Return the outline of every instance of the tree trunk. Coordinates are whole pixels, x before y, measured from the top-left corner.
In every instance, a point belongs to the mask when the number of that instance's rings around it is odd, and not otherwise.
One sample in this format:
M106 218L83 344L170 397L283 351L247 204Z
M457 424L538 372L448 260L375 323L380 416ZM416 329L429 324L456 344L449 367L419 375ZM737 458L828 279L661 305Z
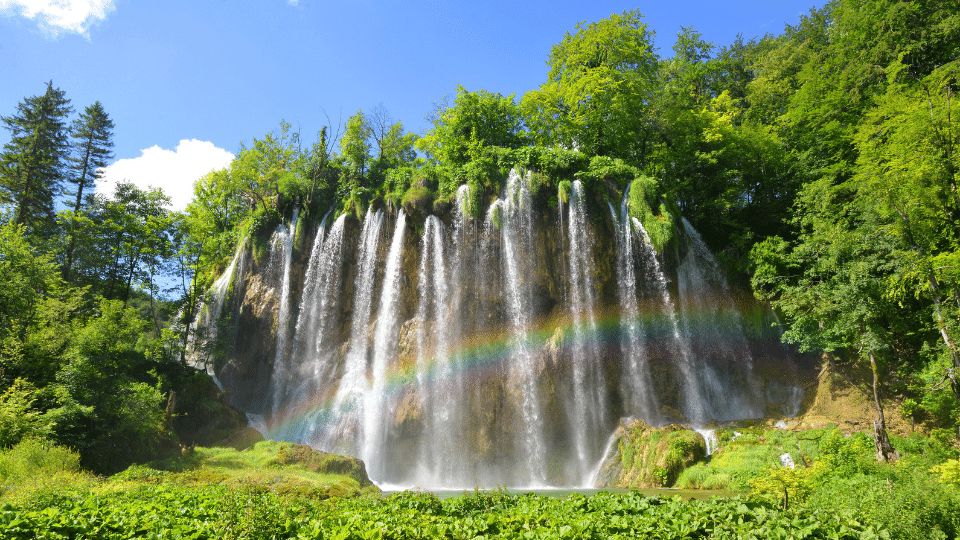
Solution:
M872 351L868 351L869 358L873 377L873 393L876 407L878 414L878 418L874 423L874 438L878 462L891 463L896 462L900 456L898 452L892 447L886 429L885 419L882 406L879 399L878 392L878 368L876 360Z

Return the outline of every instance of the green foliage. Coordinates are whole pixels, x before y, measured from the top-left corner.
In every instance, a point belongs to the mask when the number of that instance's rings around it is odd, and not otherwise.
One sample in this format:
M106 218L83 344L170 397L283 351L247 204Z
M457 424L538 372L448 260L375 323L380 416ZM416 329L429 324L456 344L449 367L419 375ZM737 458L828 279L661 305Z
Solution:
M228 489L221 486L186 488L171 484L128 486L107 482L98 492L53 500L47 508L6 505L0 513L0 523L9 538L33 538L39 535L94 534L105 539L130 537L131 532L146 537L165 535L189 538L425 538L463 538L546 539L603 538L620 539L646 537L673 539L696 537L761 539L795 537L832 538L890 538L886 533L848 515L820 511L798 510L782 511L763 504L737 499L683 502L679 499L648 498L636 493L551 498L535 494L511 495L501 490L482 491L442 500L429 493L407 492L389 496L323 500L284 496L252 489Z
M44 95L27 98L17 105L17 113L12 116L0 116L4 128L10 132L10 139L4 146L0 158L0 202L13 205L14 209L13 221L18 225L25 225L32 236L38 239L51 232L54 213L54 197L59 195L70 150L69 131L66 118L73 111L62 90L53 87L50 81Z
M940 482L945 484L949 484L960 487L960 460L956 459L953 459L937 465L930 469L931 473L937 476Z
M810 467L792 468L780 466L775 466L765 469L763 475L749 481L753 494L764 498L781 501L784 506L805 502L818 486L826 466L825 462L819 461Z
M483 154L478 148L486 147L519 148L526 143L521 133L524 126L521 112L512 95L506 97L483 90L471 92L458 85L454 105L447 107L439 107L433 118L434 128L416 142L416 148L444 166L462 167Z
M648 28L637 9L613 15L595 23L579 23L574 34L567 32L562 41L552 47L547 63L550 69L547 82L524 95L521 105L532 129L534 139L539 145L575 148L589 155L610 155L632 158L642 151L645 142L651 135L648 120L651 116L649 108L658 61L653 48L653 31Z
M66 448L54 445L40 438L26 437L11 447L0 451L0 484L7 487L11 487L29 483L34 478L44 476L51 476L61 472L74 473L79 471L80 456L75 452Z
M431 213L433 209L434 193L424 186L413 186L404 193L401 203L407 214L424 218Z
M629 205L630 216L639 220L646 232L652 246L659 252L670 246L676 246L677 238L677 230L673 215L663 202L657 208L656 203L659 197L658 189L659 185L655 179L641 175L630 182Z
M0 396L0 449L4 449L19 443L24 438L42 438L48 435L50 430L49 422L40 411L34 408L34 404L37 398L37 390L31 383L21 378L17 378Z

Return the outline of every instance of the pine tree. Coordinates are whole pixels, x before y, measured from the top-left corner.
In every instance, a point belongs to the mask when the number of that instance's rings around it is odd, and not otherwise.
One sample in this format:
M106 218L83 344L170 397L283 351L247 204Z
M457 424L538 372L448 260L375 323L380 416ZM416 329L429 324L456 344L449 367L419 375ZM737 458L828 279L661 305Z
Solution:
M71 127L73 142L74 156L70 158L70 176L67 180L76 186L74 191L66 194L76 196L73 210L74 218L79 215L85 188L93 187L99 175L99 170L107 165L107 161L112 158L111 149L113 145L112 139L114 124L102 107L101 103L98 101L86 108L79 118L74 121ZM66 250L63 271L63 279L68 279L73 265L76 242L73 220L70 224L70 240Z
M26 98L17 106L17 113L9 117L0 115L0 120L11 134L11 139L0 154L0 202L14 206L14 223L25 226L35 234L54 222L54 197L59 194L70 147L66 117L73 111L62 90L53 87L51 80L44 95Z
M94 186L99 174L99 169L107 166L107 161L113 158L111 151L113 144L112 138L114 125L108 114L104 110L101 104L98 100L92 105L86 107L83 113L72 124L73 147L75 154L71 159L70 169L72 173L68 181L76 185L76 190L69 195L75 195L74 213L79 213L81 205L84 189Z

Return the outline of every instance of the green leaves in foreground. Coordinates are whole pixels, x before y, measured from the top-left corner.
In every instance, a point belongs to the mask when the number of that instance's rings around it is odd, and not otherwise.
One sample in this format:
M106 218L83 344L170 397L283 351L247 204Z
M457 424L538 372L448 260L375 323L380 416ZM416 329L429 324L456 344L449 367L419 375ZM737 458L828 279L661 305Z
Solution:
M322 501L284 498L272 494L210 486L190 489L172 485L137 487L128 491L80 496L38 509L5 505L0 512L0 528L8 538L198 538L305 538L322 539L465 538L545 539L634 538L882 538L890 537L850 517L815 511L784 511L738 498L683 502L679 499L647 498L636 493L620 494L601 493L588 497L576 494L564 499L529 494L511 495L503 491L479 492L441 501L432 494L406 492L385 497L373 496Z

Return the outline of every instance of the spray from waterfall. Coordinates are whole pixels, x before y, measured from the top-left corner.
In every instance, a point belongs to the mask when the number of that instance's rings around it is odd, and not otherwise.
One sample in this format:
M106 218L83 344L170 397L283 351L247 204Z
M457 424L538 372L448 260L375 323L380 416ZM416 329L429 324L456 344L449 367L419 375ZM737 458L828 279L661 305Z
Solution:
M392 412L391 404L385 391L388 362L395 357L399 325L397 309L400 292L400 275L404 236L406 228L406 217L402 209L398 216L387 258L377 318L374 341L371 383L364 397L364 440L361 457L368 465L368 473L372 479L382 479L385 471L384 452L388 422Z
M620 319L621 336L620 347L626 373L623 379L622 387L627 415L643 419L652 425L660 424L659 409L648 363L648 353L645 341L646 337L640 315L634 242L636 237L629 214L628 204L629 185L621 202L619 217L612 204L608 202L611 217L614 224L615 241L617 253L617 286L621 314Z
M599 448L597 443L601 440L600 428L606 424L606 384L600 364L600 354L597 346L598 334L595 311L593 238L587 226L587 218L582 183L577 179L572 185L568 207L569 281L569 308L573 331L573 338L569 348L572 362L574 409L570 417L580 477L585 477L596 461Z
M677 271L679 296L683 311L682 324L693 349L700 360L699 381L707 403L713 406L709 413L713 419L723 420L764 416L761 401L753 372L753 359L742 326L741 316L732 301L729 287L716 259L697 232L686 219L681 219L686 239L687 252ZM739 393L728 392L730 387L741 388Z
M372 207L366 212L356 258L358 266L354 288L353 314L351 318L349 347L344 362L344 371L338 387L330 415L329 424L325 429L320 445L324 450L358 456L363 445L364 427L364 398L368 389L367 368L370 343L368 334L374 293L376 262L384 216L382 210L373 211Z
M701 425L707 421L704 402L700 382L696 372L695 360L690 349L689 343L681 331L676 309L669 294L667 279L656 256L656 252L642 223L637 218L632 218L635 227L640 233L643 240L644 248L643 252L648 272L653 278L661 298L662 308L666 314L671 333L679 353L677 357L679 367L684 380L683 394L684 398L684 412L690 422L696 425Z

